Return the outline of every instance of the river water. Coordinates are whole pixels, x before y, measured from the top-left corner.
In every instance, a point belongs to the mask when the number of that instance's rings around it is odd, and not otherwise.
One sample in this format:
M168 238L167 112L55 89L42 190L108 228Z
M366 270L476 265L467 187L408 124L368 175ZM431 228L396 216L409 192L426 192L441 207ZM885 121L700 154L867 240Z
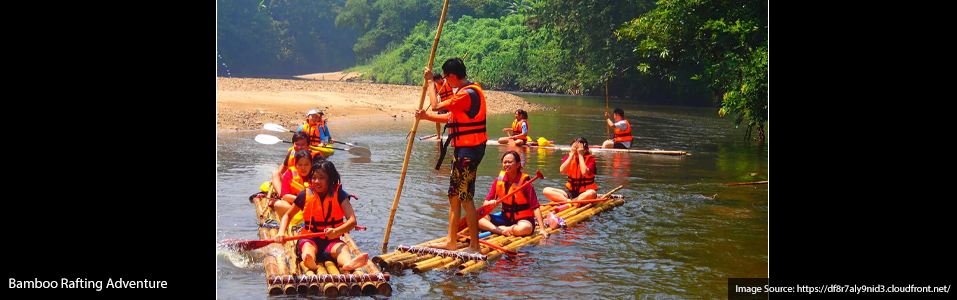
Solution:
M715 108L656 106L612 99L611 108L622 107L633 127L634 149L681 150L693 155L678 157L656 155L595 152L600 193L622 184L626 203L552 237L540 244L519 249L529 256L501 259L483 272L464 277L438 272L392 274L393 299L562 299L727 298L727 278L768 277L768 185L728 186L724 184L768 180L768 143L745 142L745 128L733 128L731 116L719 117ZM336 139L370 145L373 156L360 159L341 150L330 158L340 172L345 189L360 198L352 201L359 224L370 229L351 233L360 247L372 256L380 254L381 244L399 178L412 119L354 122L333 119L330 126ZM258 239L255 209L248 199L280 163L289 144L261 145L252 140L256 134L267 133L290 139L286 134L260 130L217 133L216 239ZM435 171L436 142L416 140L389 242L389 251L400 245L414 245L446 234L448 204L447 189L450 157L440 171ZM605 139L604 98L526 94L517 94L531 102L549 105L557 109L530 113L529 120L532 139L543 137L565 145L580 135L596 146ZM217 249L217 299L281 299L301 296L267 296L264 271L258 255ZM557 171L565 151L531 149L525 153L525 171L541 170L545 177L534 184L541 202L549 202L541 193L543 186L561 187L564 177ZM498 173L505 146L488 146L476 183L476 197L481 203ZM510 126L513 114L488 116L490 137L501 136L500 130ZM416 136L435 133L434 123L423 121Z

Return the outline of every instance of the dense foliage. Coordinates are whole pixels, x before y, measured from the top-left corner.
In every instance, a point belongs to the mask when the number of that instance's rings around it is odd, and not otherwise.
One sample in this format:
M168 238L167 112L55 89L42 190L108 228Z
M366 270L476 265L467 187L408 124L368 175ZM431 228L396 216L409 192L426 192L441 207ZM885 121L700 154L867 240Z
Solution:
M679 74L683 70L697 70L690 79L706 82L717 100L721 103L720 116L733 111L738 114L735 125L747 121L748 135L755 126L763 139L762 125L767 121L768 113L768 14L767 2L754 0L660 0L655 9L625 24L616 34L621 40L641 42L634 49L639 58L639 69L643 72L660 76L673 80L687 79Z
M227 67L232 76L253 76L301 74L311 72L340 70L355 65L354 53L346 46L355 42L357 34L351 29L336 29L334 22L345 0L217 0L217 51L219 55L219 73L224 75Z
M435 72L446 58L465 56L470 78L491 89L594 95L603 95L607 79L611 96L638 98L642 101L675 104L720 106L719 114L734 116L734 123L759 128L767 122L768 35L767 2L751 0L452 0L435 61ZM222 67L228 64L231 74L298 74L331 71L356 66L366 73L365 77L379 82L418 85L430 51L443 0L218 0L217 49Z

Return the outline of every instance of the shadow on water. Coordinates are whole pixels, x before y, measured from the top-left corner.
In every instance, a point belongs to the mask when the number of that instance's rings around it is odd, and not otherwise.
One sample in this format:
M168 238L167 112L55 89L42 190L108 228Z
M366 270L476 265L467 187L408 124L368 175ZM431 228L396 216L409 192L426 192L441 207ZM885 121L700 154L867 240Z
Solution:
M537 299L606 297L611 298L726 298L727 277L767 277L768 262L768 185L727 187L727 183L767 180L767 145L742 142L744 128L734 129L729 118L719 118L711 108L668 107L631 104L612 99L611 108L622 107L634 127L635 149L682 150L693 154L681 157L616 153L595 153L598 187L606 190L622 184L626 203L539 244L520 249L529 256L502 259L483 272L463 277L440 272L413 274L409 270L392 278L393 299L495 299L506 298ZM358 223L370 229L352 233L359 247L373 255L379 254L403 159L411 120L353 123L332 130L337 139L368 144L373 156L361 159L342 151L329 158L341 172L344 188L361 198L353 202ZM259 239L254 209L248 198L279 164L288 145L257 145L252 138L261 131L217 133L217 238ZM390 251L399 245L412 245L445 235L447 220L448 156L442 169L435 171L436 143L416 140L389 242ZM520 95L532 102L551 105L557 109L530 113L529 121L532 138L545 137L562 146L581 135L597 146L606 136L603 97ZM230 299L266 299L263 270L258 256L236 258L226 254L217 254L218 293ZM543 186L562 187L565 177L557 170L566 151L549 149L525 148L522 152L526 173L541 170L546 177L534 183L540 202L549 202L541 193ZM481 204L500 168L499 160L507 147L489 145L476 181L476 201ZM501 129L511 125L512 114L488 116L490 138L498 138ZM423 136L435 131L432 122L421 122L418 135Z

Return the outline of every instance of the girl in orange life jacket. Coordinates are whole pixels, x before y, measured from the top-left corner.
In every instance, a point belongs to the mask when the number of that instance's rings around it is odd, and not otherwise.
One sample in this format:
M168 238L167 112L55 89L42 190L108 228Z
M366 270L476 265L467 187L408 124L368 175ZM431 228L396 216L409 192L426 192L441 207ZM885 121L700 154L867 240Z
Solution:
M294 145L289 149L280 166L279 169L272 172L272 185L278 192L282 185L282 176L288 169L288 168L296 165L295 154L297 151L304 150L309 150L308 134L304 132L298 131L293 134L292 140ZM314 155L319 152L315 152Z
M307 112L307 123L300 126L298 131L306 132L309 136L309 140L310 146L326 146L327 144L331 144L335 142L335 140L331 138L331 134L326 123L326 120L323 119L324 113L318 109L314 109Z
M478 238L478 217L473 203L475 179L478 167L484 156L488 138L486 126L486 103L484 93L480 85L467 80L466 68L461 58L450 58L441 67L449 86L459 89L449 99L441 102L438 101L431 69L426 66L424 76L431 106L433 111L450 110L449 116L428 114L421 110L416 110L415 117L439 123L448 123L445 129L451 129L448 141L443 145L436 169L441 165L449 142L455 147L452 158L452 166L448 196L450 204L450 219L447 237L444 241L426 246L443 249L456 250L455 241L462 209L464 208L469 229L470 245L462 251L468 253L480 253ZM467 202L464 206L461 202Z
M544 224L539 206L540 204L532 184L529 184L520 191L501 201L502 208L501 217L492 218L492 214L478 220L480 230L508 236L526 236L532 234L536 224L539 228L538 234L546 238L548 237L547 229ZM491 190L483 205L487 205L513 191L525 182L532 180L529 176L523 173L520 156L515 150L509 150L501 157L502 169L497 179L493 182Z
M602 145L602 148L607 148L630 149L632 144L633 137L632 136L632 128L629 121L624 118L624 111L620 108L616 108L614 111L614 122L609 118L607 111L605 114L607 126L614 127L614 138L610 140L605 140Z
M590 153L587 140L583 137L579 137L573 141L570 154L564 157L560 169L561 173L566 174L567 178L565 189L547 187L543 189L543 195L555 202L564 202L576 200L588 200L597 198L597 185L595 181L596 170L594 157Z
M314 153L310 150L300 150L295 152L295 166L291 167L283 174L281 188L279 193L281 201L275 202L274 209L278 216L282 216L287 211L291 208L295 199L301 191L308 187L311 173L311 169L314 162ZM315 155L316 160L324 160L321 155Z
M513 122L511 127L503 129L502 132L512 132L513 135L507 137L503 137L498 140L499 144L506 144L510 141L514 141L516 146L521 146L525 145L528 134L528 125L527 123L528 113L521 109L517 109L515 117L517 118Z
M364 266L368 261L368 253L363 253L353 258L343 242L339 236L353 229L356 224L356 218L347 193L341 189L340 176L332 162L325 160L315 162L311 170L311 184L297 196L291 209L282 216L279 228L287 228L289 222L298 211L303 211L303 217L306 222L300 234L325 232L324 236L308 239L301 239L297 242L296 251L307 267L312 270L317 270L317 260L324 259L335 261L341 270L348 271ZM285 235L285 230L280 230L275 238L276 242L281 242Z

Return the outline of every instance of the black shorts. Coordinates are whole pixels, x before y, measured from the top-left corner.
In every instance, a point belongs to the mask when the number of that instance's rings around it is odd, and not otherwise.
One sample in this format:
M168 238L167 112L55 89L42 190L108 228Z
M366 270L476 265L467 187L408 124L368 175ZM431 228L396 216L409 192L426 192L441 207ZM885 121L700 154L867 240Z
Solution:
M614 144L613 148L618 149L630 149L623 144L624 143L619 142L614 142Z

